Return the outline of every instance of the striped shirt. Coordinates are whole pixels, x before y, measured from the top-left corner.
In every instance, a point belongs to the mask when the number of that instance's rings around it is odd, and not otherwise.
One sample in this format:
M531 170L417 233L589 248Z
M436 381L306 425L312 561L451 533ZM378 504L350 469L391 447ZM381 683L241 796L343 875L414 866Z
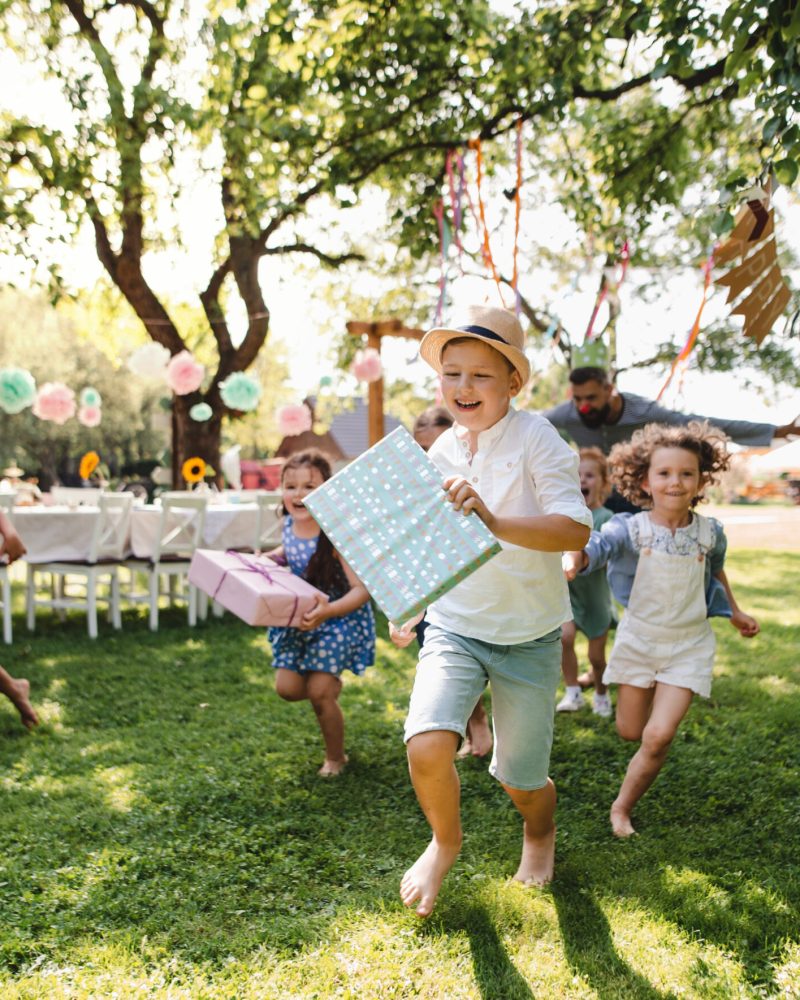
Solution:
M663 407L656 402L631 393L618 393L623 405L621 417L613 424L604 424L597 428L588 427L583 423L573 402L568 401L548 410L540 411L557 429L566 431L579 447L598 447L607 455L615 443L629 441L634 431L650 423L656 423L679 426L684 425L693 420L707 420L726 434L737 444L751 447L768 446L773 436L777 425L681 413Z

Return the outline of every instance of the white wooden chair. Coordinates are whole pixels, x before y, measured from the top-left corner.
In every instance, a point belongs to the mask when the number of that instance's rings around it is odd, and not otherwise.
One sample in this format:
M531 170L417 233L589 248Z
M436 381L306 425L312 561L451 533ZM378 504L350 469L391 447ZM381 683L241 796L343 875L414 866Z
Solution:
M36 608L43 607L54 609L63 614L68 609L86 610L89 638L97 639L97 603L101 601L108 604L109 617L115 629L121 629L121 609L118 568L124 560L130 534L130 521L134 498L132 494L112 493L99 495L98 502L99 511L86 561L64 561L41 563L28 563L26 594L27 627L32 632L35 628ZM54 581L53 594L48 599L38 596L37 578L38 574L50 574ZM80 578L80 592L70 592L71 578ZM108 585L108 593L102 593L99 589L102 584Z
M257 494L256 499L258 510L253 549L260 552L272 550L282 543L282 516L283 495L281 491L269 492L264 491Z
M246 551L263 552L276 548L282 542L282 511L283 495L281 491L270 492L258 490L252 492L258 507L255 530L252 539L252 544ZM199 615L202 621L207 618L209 598L204 592L199 592ZM223 617L224 609L218 602L212 601L212 612L215 617Z
M207 504L206 496L181 493L162 494L159 531L154 550L150 559L127 559L125 565L133 572L147 575L148 589L145 595L130 594L125 596L127 600L148 602L149 608L149 626L152 631L158 631L160 581L163 576L169 580L169 595L171 604L178 596L173 584L178 580L187 577L193 552L201 545ZM186 597L188 612L188 624L193 627L197 622L198 591L189 583Z
M85 506L98 506L100 497L103 493L103 489L87 487L88 488L53 486L50 491L53 503L57 505L65 505L70 507Z
M0 561L0 609L2 609L3 631L3 639L6 644L11 644L13 640L12 621L12 602L11 583L7 563ZM0 510L13 524L13 509L15 497L14 493L0 493Z

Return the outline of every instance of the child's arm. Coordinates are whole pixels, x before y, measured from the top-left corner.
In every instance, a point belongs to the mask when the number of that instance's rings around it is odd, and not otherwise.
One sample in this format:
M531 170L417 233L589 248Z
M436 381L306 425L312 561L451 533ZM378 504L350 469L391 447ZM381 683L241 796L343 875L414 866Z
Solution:
M369 595L365 587L344 560L339 557L350 588L342 597L332 601L325 595L321 595L316 606L304 616L301 623L298 627L301 631L309 631L317 627L328 619L347 615L363 605L369 600Z
M743 612L738 606L735 600L728 580L724 570L719 570L714 575L721 583L724 589L732 611L731 624L738 629L741 635L746 638L751 638L758 634L760 627L757 621L751 616Z
M461 475L445 479L443 486L455 510L462 510L466 514L474 511L498 539L521 547L550 552L581 549L589 540L590 528L563 514L547 514L529 517L497 517L491 513L479 495Z
M2 535L2 541L0 541L0 558L4 556L7 557L8 564L25 555L26 551L25 545L5 514L0 511L0 535Z
M407 621L399 628L389 621L389 632L390 638L395 646L402 649L408 646L416 636L415 628L424 617L425 612L423 611Z
M572 581L588 564L588 556L585 550L563 552L562 558L562 566L567 580Z

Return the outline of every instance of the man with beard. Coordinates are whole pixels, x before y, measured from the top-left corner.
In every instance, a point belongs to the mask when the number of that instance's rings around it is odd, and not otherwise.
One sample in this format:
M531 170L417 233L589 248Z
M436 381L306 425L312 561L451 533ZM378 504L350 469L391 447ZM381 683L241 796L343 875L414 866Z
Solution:
M558 429L566 431L579 447L598 447L607 455L615 443L629 440L634 431L650 423L685 425L694 420L708 420L730 437L732 441L747 447L767 447L773 438L781 438L800 433L800 416L789 424L778 426L771 424L718 418L682 413L663 407L655 401L630 393L620 393L610 379L606 370L599 367L580 367L572 370L569 375L572 391L571 400L540 413ZM614 492L604 505L617 512L636 510Z

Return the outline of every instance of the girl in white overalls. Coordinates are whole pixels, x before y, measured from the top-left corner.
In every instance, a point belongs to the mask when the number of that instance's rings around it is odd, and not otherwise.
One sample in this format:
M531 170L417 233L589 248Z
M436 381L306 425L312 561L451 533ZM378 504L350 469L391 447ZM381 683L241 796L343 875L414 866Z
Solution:
M622 738L642 743L631 762L610 813L613 833L621 838L632 835L631 810L659 774L679 724L696 694L709 697L716 639L708 620L710 599L715 613L726 616L745 638L760 631L757 622L738 608L723 569L725 538L720 522L692 513L705 488L729 463L724 437L707 425L694 422L685 427L649 425L612 450L609 460L615 486L630 502L651 508L638 514L619 514L593 535L585 551L566 555L565 566L568 577L583 569L590 572L607 563L614 596L626 606L603 679L606 684L618 684L616 724Z

